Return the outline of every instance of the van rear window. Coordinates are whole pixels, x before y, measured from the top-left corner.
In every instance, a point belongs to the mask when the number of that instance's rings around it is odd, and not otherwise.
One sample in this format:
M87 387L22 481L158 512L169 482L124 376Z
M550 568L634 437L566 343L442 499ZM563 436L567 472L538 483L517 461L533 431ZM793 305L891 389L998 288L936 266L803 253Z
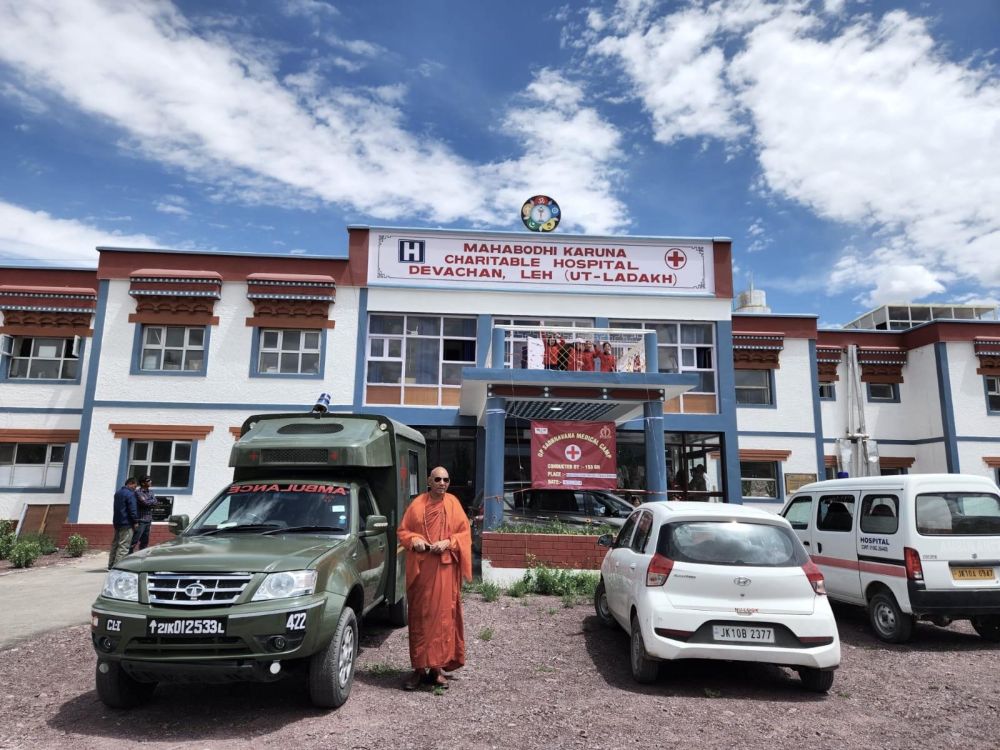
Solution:
M706 521L666 524L659 535L658 552L673 560L695 563L740 566L788 567L803 565L807 558L804 550L791 530L780 526L762 523L735 522L727 521Z
M936 536L973 536L1000 535L1000 496L990 493L927 493L917 495L915 503L917 532L923 535Z

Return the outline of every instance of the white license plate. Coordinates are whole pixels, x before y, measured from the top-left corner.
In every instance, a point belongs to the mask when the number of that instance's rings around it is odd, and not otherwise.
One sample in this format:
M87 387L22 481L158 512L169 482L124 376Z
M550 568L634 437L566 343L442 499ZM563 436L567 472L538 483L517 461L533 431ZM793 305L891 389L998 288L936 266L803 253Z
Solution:
M179 637L220 636L225 635L226 627L226 618L150 618L147 622L147 635L151 637Z
M775 639L773 628L767 627L737 626L731 626L713 625L713 639L717 641L774 643Z

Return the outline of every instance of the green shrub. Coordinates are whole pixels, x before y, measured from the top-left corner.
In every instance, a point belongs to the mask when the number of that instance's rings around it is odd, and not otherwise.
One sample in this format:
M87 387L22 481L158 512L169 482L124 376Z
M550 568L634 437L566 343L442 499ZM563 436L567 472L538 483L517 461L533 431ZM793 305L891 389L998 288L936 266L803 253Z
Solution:
M500 533L539 534L579 535L602 535L608 533L615 534L618 528L607 524L564 524L556 521L549 523L507 522L502 524L493 531Z
M491 582L483 582L479 588L479 592L485 602L495 602L499 597L501 590L498 584Z
M71 557L81 557L90 544L86 538L78 534L73 534L68 538L66 550Z
M12 535L14 532L15 525L13 521L6 519L2 519L4 520L0 520L0 536Z
M515 584L521 596L528 593L557 596L564 597L564 606L574 606L566 603L571 596L574 603L577 597L592 597L599 581L599 574L595 572L585 572L563 569L555 569L544 567L535 567L526 571L522 579Z
M16 539L13 533L7 533L0 535L0 560L8 559L11 551L17 540Z
M529 594L531 589L530 582L522 578L517 581L508 588L507 592L508 596L515 598L522 598Z
M19 539L20 542L33 542L37 544L40 550L40 554L47 555L55 553L58 549L52 539L47 535L43 533L32 533L28 534L22 534Z
M21 540L14 545L9 554L9 558L15 568L24 568L32 566L33 564L41 554L41 548L38 542Z

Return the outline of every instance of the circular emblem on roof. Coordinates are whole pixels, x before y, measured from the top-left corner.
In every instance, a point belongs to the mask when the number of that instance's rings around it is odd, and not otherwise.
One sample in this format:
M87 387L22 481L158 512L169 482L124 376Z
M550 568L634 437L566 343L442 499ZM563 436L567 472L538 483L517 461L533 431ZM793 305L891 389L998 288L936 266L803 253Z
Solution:
M549 232L555 229L561 218L561 212L559 206L554 199L544 195L537 195L528 199L523 205L521 211L522 221L527 229L538 232Z

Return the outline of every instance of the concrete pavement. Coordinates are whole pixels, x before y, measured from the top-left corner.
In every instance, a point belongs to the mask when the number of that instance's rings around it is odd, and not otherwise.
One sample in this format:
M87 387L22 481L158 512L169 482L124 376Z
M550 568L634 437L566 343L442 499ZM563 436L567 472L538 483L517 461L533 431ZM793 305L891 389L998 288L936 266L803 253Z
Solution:
M46 632L71 625L89 622L90 608L103 584L107 563L107 552L83 555L80 559L42 568L0 573L0 650L9 648L21 641L28 640Z

